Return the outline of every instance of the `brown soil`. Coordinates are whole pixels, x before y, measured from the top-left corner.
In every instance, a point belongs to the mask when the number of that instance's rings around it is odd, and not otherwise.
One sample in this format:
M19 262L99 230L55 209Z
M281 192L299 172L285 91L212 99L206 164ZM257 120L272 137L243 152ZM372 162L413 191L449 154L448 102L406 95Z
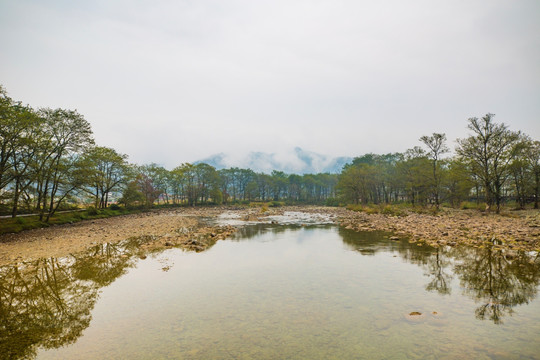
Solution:
M147 236L151 238L146 247L179 246L190 250L201 251L217 241L230 235L236 229L230 226L213 226L201 221L202 218L213 219L224 212L232 212L238 214L241 219L253 221L264 220L265 216L281 214L286 211L296 211L331 215L344 227L357 231L373 231L378 230L394 232L396 238L407 237L410 241L429 244L435 246L453 246L464 244L480 246L497 241L497 246L515 250L527 250L540 251L540 211L513 212L506 216L491 214L486 215L477 211L459 210L443 210L437 216L410 212L407 216L399 217L350 211L343 208L304 206L263 209L257 207L243 209L222 207L218 208L173 209L102 219L27 231L16 234L0 235L0 265L44 257L58 257L83 250L92 245L109 242L115 242L136 236Z

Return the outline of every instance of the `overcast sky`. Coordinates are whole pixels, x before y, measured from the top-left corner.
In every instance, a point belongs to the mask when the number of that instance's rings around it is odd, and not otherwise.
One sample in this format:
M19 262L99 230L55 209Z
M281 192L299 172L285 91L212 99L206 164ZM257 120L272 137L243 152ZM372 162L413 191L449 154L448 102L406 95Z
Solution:
M221 152L245 155L248 151L285 152L297 146L326 155L356 156L369 152L382 153L402 151L419 144L419 136L444 131L451 141L467 135L467 118L495 112L495 119L540 140L540 0L492 0L300 1L292 0L92 1L0 0L0 82L14 99L38 107L77 109L92 125L97 143L128 154L133 163L157 162L170 168Z

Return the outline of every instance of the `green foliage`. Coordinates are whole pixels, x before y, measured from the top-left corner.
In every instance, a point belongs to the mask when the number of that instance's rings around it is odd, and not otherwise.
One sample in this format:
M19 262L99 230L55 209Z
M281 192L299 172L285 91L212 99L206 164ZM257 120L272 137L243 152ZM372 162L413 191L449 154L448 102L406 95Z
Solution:
M50 218L49 222L40 221L38 215L3 219L0 222L0 234L9 233L15 233L26 230L50 226L77 222L83 220L103 218L120 215L127 213L137 212L137 210L131 211L121 208L119 210L105 209L97 209L92 207L84 211L74 211L66 213L58 213Z
M210 196L214 204L219 205L221 205L223 202L223 196L222 192L218 189L214 189L210 191Z
M363 212L367 214L382 214L390 216L396 216L403 217L408 215L408 210L413 208L409 206L405 207L397 205L392 205L388 204L384 205L383 204L375 205L374 204L368 205L357 204L355 205L347 205L346 209L359 212Z
M330 198L326 199L325 204L325 206L337 207L341 205L339 199L334 197L332 198Z
M94 207L90 207L86 209L86 213L91 216L99 215L101 213L100 210L99 210Z
M141 185L136 181L130 181L124 189L122 196L118 201L120 204L124 204L127 208L132 208L138 205L141 205L145 203L145 197L143 193L139 190Z
M402 209L396 206L389 205L385 205L382 209L381 212L382 214L392 216L401 216L399 217L407 216L407 212Z
M499 211L502 202L515 201L517 208L525 208L528 202L534 202L534 208L539 208L540 188L540 143L518 132L510 131L505 124L495 124L492 114L486 114L482 119L470 118L468 126L471 131L470 137L458 140L457 157L441 158L447 151L445 134L437 133L419 138L425 148L414 147L403 153L377 154L370 153L357 157L338 174L289 174L275 170L270 174L256 173L250 169L233 168L218 170L207 164L183 164L170 171L154 163L140 166L128 165L127 156L111 148L95 146L90 124L75 110L46 108L35 110L10 98L0 85L0 211L4 214L13 214L39 212L39 220L52 223L58 210L69 209L87 203L90 196L95 209L72 216L76 219L105 215L109 210L120 211L120 207L107 207L110 202L117 202L131 209L142 207L192 206L206 204L236 204L247 205L253 202L269 203L273 207L288 204L325 204L331 206L343 204L356 204L361 211L394 214L397 210L382 204L410 203L416 211L430 212L444 202L456 208L473 199L487 203L488 207L496 204ZM21 223L13 222L13 226L27 226L24 219Z
M474 210L484 210L486 206L486 204L484 203L479 203L467 201L463 201L462 203L461 201L460 208L463 210L473 209Z

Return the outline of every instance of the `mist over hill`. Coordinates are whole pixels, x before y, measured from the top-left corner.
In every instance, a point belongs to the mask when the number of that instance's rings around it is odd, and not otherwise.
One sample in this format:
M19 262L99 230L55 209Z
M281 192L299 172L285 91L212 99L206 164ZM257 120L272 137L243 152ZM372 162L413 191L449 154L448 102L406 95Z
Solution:
M345 164L352 161L352 157L331 157L313 152L304 150L299 147L296 147L290 151L276 153L254 152L250 152L246 155L242 157L236 157L232 155L224 153L219 153L198 161L195 163L206 163L213 166L217 169L221 169L233 167L246 168L252 169L256 172L270 173L274 170L282 171L286 173L304 174L313 173L340 173Z

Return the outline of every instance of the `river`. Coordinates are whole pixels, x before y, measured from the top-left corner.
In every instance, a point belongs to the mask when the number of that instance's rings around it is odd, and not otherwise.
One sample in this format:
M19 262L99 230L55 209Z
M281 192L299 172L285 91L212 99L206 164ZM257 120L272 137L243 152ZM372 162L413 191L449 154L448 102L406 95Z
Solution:
M537 298L540 281L540 258L523 252L510 260L493 248L434 248L402 240L394 241L385 233L358 233L329 224L293 225L250 225L239 230L232 238L218 242L207 251L195 253L176 248L148 253L141 249L142 239L131 239L115 244L100 244L81 253L62 258L52 258L0 268L1 303L0 352L7 359L285 359L500 359L535 359L540 355L540 302Z

